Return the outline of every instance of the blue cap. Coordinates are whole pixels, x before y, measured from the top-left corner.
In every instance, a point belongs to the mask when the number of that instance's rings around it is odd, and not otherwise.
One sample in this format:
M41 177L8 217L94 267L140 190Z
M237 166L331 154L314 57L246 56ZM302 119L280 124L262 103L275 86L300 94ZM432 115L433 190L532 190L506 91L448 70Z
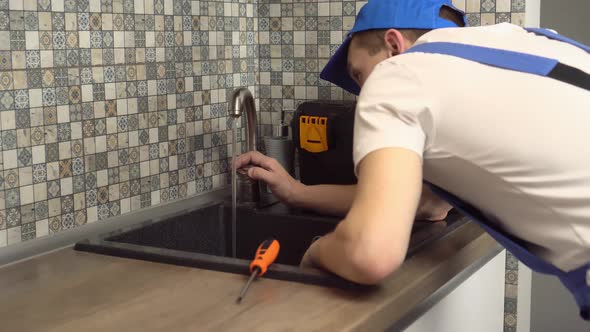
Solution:
M432 29L456 27L456 24L439 16L441 7L447 6L461 14L465 20L464 13L452 5L451 0L369 0L367 4L363 6L356 18L355 26L348 34L345 40L335 53L321 72L320 77L325 80L329 81L354 94L359 95L360 88L348 74L347 65L348 48L353 34L357 32L376 29Z

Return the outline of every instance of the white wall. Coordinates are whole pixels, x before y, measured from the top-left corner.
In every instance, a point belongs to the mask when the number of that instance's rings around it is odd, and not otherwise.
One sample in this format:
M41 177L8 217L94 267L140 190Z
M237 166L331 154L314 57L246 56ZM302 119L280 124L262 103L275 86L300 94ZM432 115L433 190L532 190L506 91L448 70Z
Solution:
M588 17L590 13L590 1L586 0L541 0L541 26L547 28L555 29L562 34L586 44L590 44L590 25Z
M565 289L556 277L533 273L532 284L533 284L531 309L532 313L531 322L531 331L538 332L553 332L557 331L578 332L585 332L590 331L590 323L584 321L579 317L577 305L572 295Z
M526 5L525 22L525 26L533 28L540 27L541 11L541 0L526 0L525 7Z
M504 301L504 281L506 253L503 251L466 280L419 319L407 328L404 332L430 332L435 331L448 332L496 332L503 331Z

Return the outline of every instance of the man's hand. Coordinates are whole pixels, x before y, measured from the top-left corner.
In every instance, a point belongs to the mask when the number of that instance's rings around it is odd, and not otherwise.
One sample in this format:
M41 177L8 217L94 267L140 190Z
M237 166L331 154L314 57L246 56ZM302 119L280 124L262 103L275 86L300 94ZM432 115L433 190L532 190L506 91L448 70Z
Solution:
M313 244L307 250L301 260L300 263L299 267L302 269L306 269L315 268L315 266L312 260L311 251Z
M421 196L418 208L416 214L416 219L419 220L440 221L445 219L452 207L449 203L441 199L430 190L429 186L423 184Z
M303 269L316 268L318 267L315 263L314 265L313 256L315 251L317 251L317 242L322 238L318 236L318 237L314 238L314 239L309 247L306 251L300 262L300 263L299 267Z
M258 152L249 152L236 159L235 167L240 168L248 165L255 166L248 171L248 176L254 179L266 182L274 195L283 202L288 205L300 208L316 211L323 214L332 215L343 216L348 212L354 196L355 190L355 185L317 185L307 186L299 182L289 175L286 171L277 161Z
M294 205L299 192L303 190L304 185L297 181L281 166L279 162L256 151L251 151L240 156L236 159L234 167L236 169L249 165L254 166L248 170L248 176L256 180L264 181L278 199L290 205Z

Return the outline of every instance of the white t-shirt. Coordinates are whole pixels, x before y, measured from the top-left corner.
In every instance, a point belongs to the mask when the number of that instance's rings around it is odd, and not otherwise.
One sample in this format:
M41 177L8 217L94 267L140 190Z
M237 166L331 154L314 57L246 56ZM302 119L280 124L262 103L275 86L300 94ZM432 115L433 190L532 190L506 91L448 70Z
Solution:
M451 56L420 53L409 53L390 58L378 64L365 83L358 101L354 135L354 154L355 168L369 152L388 147L400 147L414 151L423 157L425 179L449 191L480 209L504 230L530 243L530 250L567 272L590 261L590 92L553 79L493 67ZM505 23L493 26L434 30L422 36L416 44L445 41L511 50L548 57L590 73L590 55L579 48L530 33L515 25Z

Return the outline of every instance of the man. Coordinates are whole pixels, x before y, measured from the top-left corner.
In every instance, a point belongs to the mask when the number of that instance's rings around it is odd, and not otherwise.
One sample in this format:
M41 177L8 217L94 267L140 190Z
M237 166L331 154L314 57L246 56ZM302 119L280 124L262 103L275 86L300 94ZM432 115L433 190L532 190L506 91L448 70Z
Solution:
M557 272L584 271L590 260L590 154L586 152L590 136L590 93L586 88L590 71L590 56L587 51L572 44L540 36L510 24L465 28L463 13L455 9L448 0L371 0L361 10L351 33L324 69L321 76L353 93L360 92L356 112L353 153L358 186L338 189L332 186L305 187L293 180L271 159L252 153L239 157L236 167L251 164L259 167L250 171L250 176L267 182L285 203L347 215L334 231L314 242L305 254L302 263L324 268L350 280L366 284L377 283L401 266L406 254L411 228L417 212L434 219L444 217L450 207L433 197L430 191L421 187L423 178L433 185L433 189L444 188L451 196L478 208L487 230L487 225L525 246L527 251ZM491 65L455 56L426 51L414 51L420 47L446 44L476 46L471 55L490 61ZM536 75L517 69L541 61L545 56L574 77L574 84L566 83L571 75ZM520 61L510 70L495 64L496 56L486 56L491 48L511 58L518 51ZM583 297L590 302L590 287L584 284Z

